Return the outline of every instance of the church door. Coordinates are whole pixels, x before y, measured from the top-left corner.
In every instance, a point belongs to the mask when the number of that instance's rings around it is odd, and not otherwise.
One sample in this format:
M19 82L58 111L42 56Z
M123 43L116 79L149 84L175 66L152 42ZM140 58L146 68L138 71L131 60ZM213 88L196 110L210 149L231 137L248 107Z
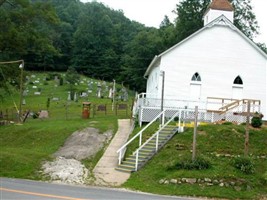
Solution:
M233 86L232 89L232 99L239 99L237 100L243 99L243 87L237 87Z
M201 85L199 84L191 84L190 87L190 100L197 101L201 100L200 99L201 91Z

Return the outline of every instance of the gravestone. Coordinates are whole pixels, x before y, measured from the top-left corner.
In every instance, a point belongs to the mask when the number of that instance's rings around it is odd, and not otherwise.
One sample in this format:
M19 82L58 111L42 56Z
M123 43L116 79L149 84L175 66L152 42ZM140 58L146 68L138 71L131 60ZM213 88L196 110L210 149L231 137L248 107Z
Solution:
M52 100L53 101L59 101L61 99L57 97L53 97Z
M109 90L109 95L108 96L109 98L113 98L113 89L111 87Z
M49 115L47 110L41 110L39 114L39 117L37 117L41 119L48 118L49 118Z
M74 101L77 101L77 93L75 91L74 96Z
M98 83L97 86L97 97L100 98L101 98L101 92L102 88L100 87L102 87L100 83Z
M71 92L69 90L68 95L68 96L67 100L70 101L71 99Z
M23 90L23 96L27 96L28 94L28 90Z
M81 92L80 97L87 97L89 95L85 92Z

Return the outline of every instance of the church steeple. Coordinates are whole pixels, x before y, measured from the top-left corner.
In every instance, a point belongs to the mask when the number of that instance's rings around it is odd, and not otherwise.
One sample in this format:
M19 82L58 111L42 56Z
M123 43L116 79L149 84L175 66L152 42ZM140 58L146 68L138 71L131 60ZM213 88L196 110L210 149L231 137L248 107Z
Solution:
M217 18L222 15L223 15L226 17L233 23L234 13L234 8L231 3L227 0L212 0L212 1L203 17L204 19L204 26Z

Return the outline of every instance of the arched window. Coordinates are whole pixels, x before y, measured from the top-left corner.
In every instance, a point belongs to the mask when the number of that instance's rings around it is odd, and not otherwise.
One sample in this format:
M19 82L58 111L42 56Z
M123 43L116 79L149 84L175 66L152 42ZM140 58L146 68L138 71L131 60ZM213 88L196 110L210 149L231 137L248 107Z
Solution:
M201 81L201 77L200 77L199 73L195 73L192 77L191 81Z
M237 76L234 81L234 84L243 85L243 82L240 76Z

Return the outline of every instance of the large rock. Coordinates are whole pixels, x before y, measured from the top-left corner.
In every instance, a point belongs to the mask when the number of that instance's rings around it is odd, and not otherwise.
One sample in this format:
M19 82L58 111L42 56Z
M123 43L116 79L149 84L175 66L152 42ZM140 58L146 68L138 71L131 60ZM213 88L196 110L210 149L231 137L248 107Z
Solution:
M77 160L82 160L94 156L98 151L102 149L105 144L106 141L110 140L112 136L112 133L113 132L109 131L103 134L100 134L98 129L92 128L86 128L86 129L79 131L74 132L66 141L63 147L62 147L53 155L56 156L61 156L67 158L73 158Z

